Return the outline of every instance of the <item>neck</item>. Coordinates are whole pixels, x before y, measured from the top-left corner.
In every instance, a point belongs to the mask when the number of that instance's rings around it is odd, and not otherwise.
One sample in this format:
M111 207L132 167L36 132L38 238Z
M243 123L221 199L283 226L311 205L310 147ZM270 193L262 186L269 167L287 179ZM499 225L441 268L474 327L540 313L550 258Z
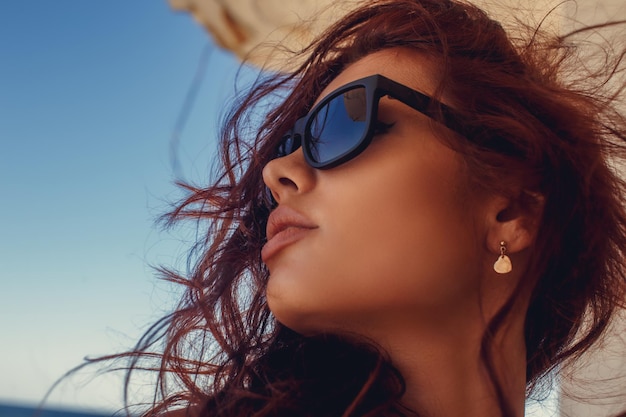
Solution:
M468 417L489 416L520 417L524 415L526 359L523 332L523 318L503 326L491 346L491 353L481 353L482 336L484 329L458 326L446 329L438 325L425 332L423 328L410 332L405 329L388 329L384 338L377 338L405 379L406 391L402 403L422 416L433 417L463 416ZM490 373L484 359L485 354L490 356L492 368ZM501 394L502 400L498 398L498 389ZM505 407L500 403L504 401Z
M522 417L524 406L525 380L525 362L522 354L520 360L510 358L495 360L495 375L498 381L493 381L485 366L480 351L477 347L463 352L453 349L431 349L427 352L414 352L413 356L397 352L392 359L405 377L407 389L404 399L406 405L428 417L451 416L502 416L503 410L494 384L498 384L507 408L511 410L514 416ZM518 366L503 368L502 363L516 363Z

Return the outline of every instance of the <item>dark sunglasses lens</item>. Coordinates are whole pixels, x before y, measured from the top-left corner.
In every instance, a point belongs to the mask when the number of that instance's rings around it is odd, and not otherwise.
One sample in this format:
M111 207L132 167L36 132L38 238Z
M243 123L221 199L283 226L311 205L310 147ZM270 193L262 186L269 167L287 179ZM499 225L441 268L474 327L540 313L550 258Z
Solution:
M283 157L292 153L296 151L300 146L300 139L299 135L295 135L291 132L283 137L276 148L274 158Z
M321 164L329 162L347 154L356 148L367 134L367 110L366 89L362 87L357 87L344 92L333 98L313 114L308 126L309 140L305 141L308 153L312 160Z

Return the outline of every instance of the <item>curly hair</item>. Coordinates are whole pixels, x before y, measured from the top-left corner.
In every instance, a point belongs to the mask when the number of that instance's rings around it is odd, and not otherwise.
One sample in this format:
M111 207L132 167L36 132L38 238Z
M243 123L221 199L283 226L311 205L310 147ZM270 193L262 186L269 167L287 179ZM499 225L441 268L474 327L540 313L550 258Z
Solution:
M255 85L230 114L221 135L221 173L215 183L204 188L181 183L189 195L166 217L169 224L188 218L206 225L194 253L197 259L188 277L164 268L164 277L187 288L178 308L151 328L133 351L123 355L130 358L128 381L135 370L153 369L159 378L154 400L145 416L157 415L183 406L211 416L357 416L406 415L411 413L399 403L405 388L402 376L391 364L385 353L366 341L330 335L303 337L280 324L269 311L264 293L269 274L260 257L267 218L272 208L261 174L285 131L308 110L322 90L347 65L372 52L400 46L438 58L443 76L435 97L445 92L467 124L468 136L442 139L463 156L473 187L507 194L511 183L522 184L528 198L521 203L532 204L532 195L541 195L545 204L526 279L521 285L534 285L525 323L528 390L551 369L587 350L603 333L618 307L623 304L626 281L623 249L626 245L626 214L623 207L624 183L616 171L625 155L626 121L619 100L624 88L624 49L603 48L605 60L595 70L581 64L586 58L578 47L576 36L619 24L614 22L558 36L521 26L514 37L477 7L455 0L391 0L366 3L337 22L300 54L306 58L294 72L270 74ZM514 300L509 300L493 319L483 339L483 359L493 378L489 339L507 315ZM269 103L277 103L254 129L254 122ZM502 396L500 400L503 415L513 415Z

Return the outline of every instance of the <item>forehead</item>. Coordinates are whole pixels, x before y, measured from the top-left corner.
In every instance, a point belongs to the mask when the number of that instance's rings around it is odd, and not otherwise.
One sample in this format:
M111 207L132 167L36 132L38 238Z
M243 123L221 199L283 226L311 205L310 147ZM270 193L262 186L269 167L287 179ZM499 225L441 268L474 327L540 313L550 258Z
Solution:
M434 59L424 54L408 48L397 47L386 49L369 54L349 65L323 90L317 101L321 99L336 89L352 81L371 75L380 74L404 85L429 95L433 94L438 84L437 74L439 73L437 64Z

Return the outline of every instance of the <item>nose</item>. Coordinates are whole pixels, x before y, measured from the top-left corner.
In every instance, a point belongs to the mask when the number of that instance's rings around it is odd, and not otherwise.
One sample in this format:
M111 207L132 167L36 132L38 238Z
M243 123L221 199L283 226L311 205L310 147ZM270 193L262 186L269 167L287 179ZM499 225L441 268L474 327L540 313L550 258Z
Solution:
M275 201L279 204L292 197L303 194L311 190L315 186L316 178L316 170L308 165L305 160L302 148L301 147L288 155L274 159L265 165L262 172L264 183L270 190Z

